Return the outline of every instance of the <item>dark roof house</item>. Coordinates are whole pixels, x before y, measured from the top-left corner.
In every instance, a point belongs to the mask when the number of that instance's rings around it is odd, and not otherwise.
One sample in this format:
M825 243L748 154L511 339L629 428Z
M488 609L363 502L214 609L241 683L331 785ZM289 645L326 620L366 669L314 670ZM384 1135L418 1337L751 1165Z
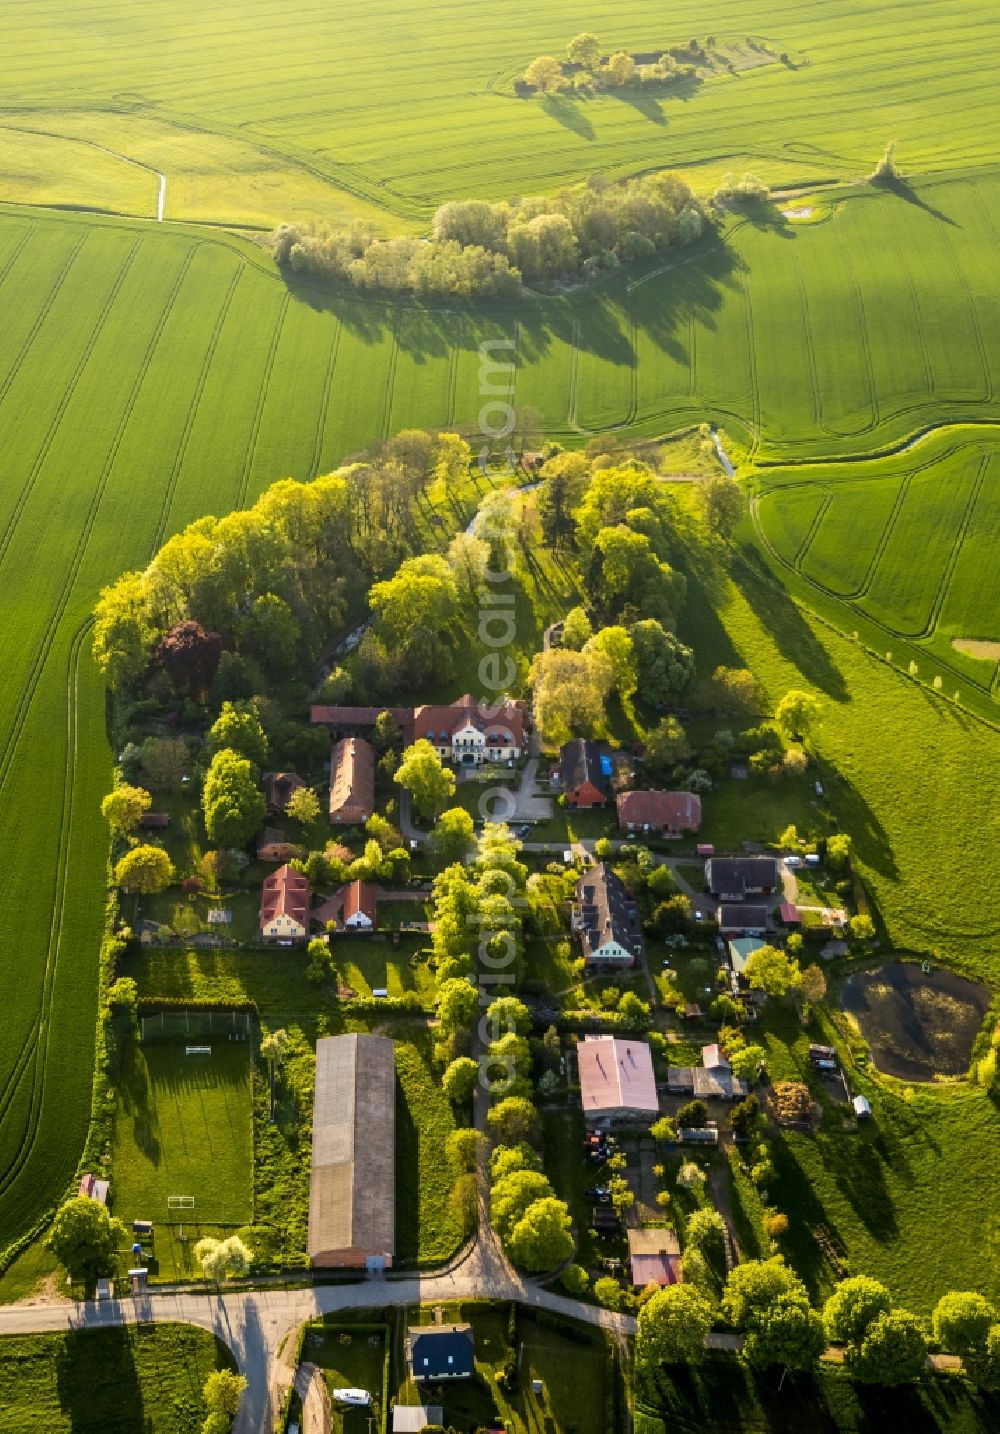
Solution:
M470 1378L475 1370L475 1347L472 1327L467 1324L414 1326L408 1330L407 1355L414 1382L433 1382Z
M283 814L293 793L305 785L304 781L297 774L289 772L266 772L261 780L265 798L268 816L277 816Z
M606 863L600 863L581 875L576 884L572 915L572 927L581 943L585 960L589 965L631 967L642 950L642 934L637 912L622 881Z
M776 858L767 856L735 857L713 857L706 860L705 869L706 885L713 896L720 900L734 902L758 895L770 895L778 887L778 868Z
M718 909L717 916L720 933L724 939L745 936L762 936L767 932L769 921L769 908L759 905L721 904Z
M576 737L564 744L560 750L558 769L559 785L568 806L583 808L604 805L608 798L612 773L611 756L605 744Z

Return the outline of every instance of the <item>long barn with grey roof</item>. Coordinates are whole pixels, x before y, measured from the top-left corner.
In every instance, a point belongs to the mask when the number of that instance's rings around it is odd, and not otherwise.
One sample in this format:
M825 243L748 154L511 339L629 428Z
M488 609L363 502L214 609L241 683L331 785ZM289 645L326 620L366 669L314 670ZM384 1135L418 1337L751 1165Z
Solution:
M394 1041L383 1037L352 1033L318 1040L313 1122L313 1140L309 1208L308 1251L311 1265L361 1267L391 1265L395 1246L395 1079Z

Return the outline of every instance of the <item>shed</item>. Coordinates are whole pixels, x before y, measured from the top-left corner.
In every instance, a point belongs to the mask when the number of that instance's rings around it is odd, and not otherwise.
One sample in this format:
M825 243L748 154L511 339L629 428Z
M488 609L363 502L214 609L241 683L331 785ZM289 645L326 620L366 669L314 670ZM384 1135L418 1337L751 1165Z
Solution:
M396 1405L392 1412L392 1434L407 1434L425 1429L429 1425L443 1425L443 1410L441 1406L405 1405Z
M797 926L801 924L801 918L797 906L791 903L784 902L780 904L779 913L782 923L788 926Z
M629 1228L627 1234L632 1283L635 1288L644 1288L651 1283L662 1285L675 1284L681 1281L680 1247L677 1235L673 1231L662 1228Z
M169 828L171 819L169 813L164 811L146 811L140 818L140 827L144 829L163 830Z
M852 1104L855 1114L858 1119L870 1119L872 1115L871 1107L867 1098L862 1095L858 1095L853 1098Z

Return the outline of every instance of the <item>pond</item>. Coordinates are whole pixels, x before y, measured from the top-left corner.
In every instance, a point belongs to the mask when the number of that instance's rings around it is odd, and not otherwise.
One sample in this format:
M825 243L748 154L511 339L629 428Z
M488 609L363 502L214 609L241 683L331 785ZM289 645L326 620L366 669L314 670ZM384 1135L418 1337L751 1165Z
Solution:
M906 1080L931 1080L936 1076L962 1076L968 1069L974 1043L992 999L988 988L944 970L924 971L920 964L895 962L851 976L841 990L841 1007L853 1016L871 1051L872 1062L882 1072Z

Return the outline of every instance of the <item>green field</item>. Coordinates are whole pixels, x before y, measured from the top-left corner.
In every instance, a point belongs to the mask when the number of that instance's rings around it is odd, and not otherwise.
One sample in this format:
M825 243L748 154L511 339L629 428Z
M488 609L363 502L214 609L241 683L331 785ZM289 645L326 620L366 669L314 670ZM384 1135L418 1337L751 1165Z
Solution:
M777 571L795 593L847 632L858 632L867 645L908 669L911 661L925 682L936 679L944 694L975 691L975 705L988 713L997 699L1000 668L996 657L973 657L954 646L965 639L996 641L1000 596L994 547L1000 526L998 429L963 426L935 432L907 452L866 462L807 465L758 471L759 490L753 511L757 532Z
M198 1434L206 1413L200 1392L206 1378L215 1368L232 1366L228 1354L212 1335L184 1324L0 1338L0 1432L22 1434L29 1429L44 1429L47 1434L134 1434L140 1429L150 1434Z
M252 1139L250 1043L200 1036L191 1039L211 1047L211 1055L186 1055L184 1043L151 1041L133 1048L119 1083L112 1152L111 1177L115 1213L127 1223L137 1218L153 1220L158 1228L166 1222L235 1227L250 1223L252 1215ZM180 1214L168 1214L167 1199L174 1195L195 1197L195 1216L185 1221Z
M167 216L249 224L324 211L337 220L353 207L419 221L442 199L466 196L498 197L552 188L595 171L611 173L675 166L706 170L705 178L748 164L785 183L867 173L887 139L899 139L914 171L991 158L1000 108L984 59L993 40L993 9L985 0L965 4L959 25L942 0L922 0L905 11L841 0L819 7L731 0L707 7L685 0L665 16L643 0L622 4L510 1L499 26L492 6L436 0L413 11L390 0L376 0L359 11L313 7L277 14L260 0L243 4L116 0L109 6L14 0L5 13L5 77L0 87L0 124L35 135L30 158L19 152L0 166L0 197L112 206L124 212L153 212L154 182L94 145L168 173ZM595 29L606 48L646 52L714 34L721 51L752 38L771 47L770 63L717 76L678 94L605 95L594 99L516 99L510 83L536 54L558 54L579 29ZM104 168L82 184L80 169Z

